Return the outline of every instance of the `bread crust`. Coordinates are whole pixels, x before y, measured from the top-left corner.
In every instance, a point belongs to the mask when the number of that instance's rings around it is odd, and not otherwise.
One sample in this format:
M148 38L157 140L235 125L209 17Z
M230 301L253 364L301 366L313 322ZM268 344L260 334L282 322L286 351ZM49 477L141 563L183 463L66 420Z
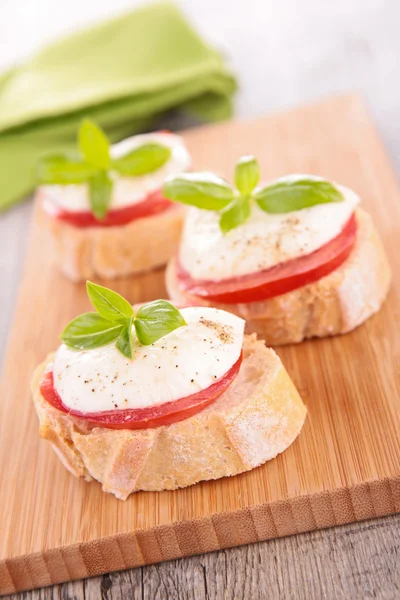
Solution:
M315 282L282 295L262 301L238 304L224 304L216 302L209 302L186 293L179 288L176 272L176 257L170 260L166 273L166 286L170 297L178 303L211 306L235 313L246 320L246 333L256 332L269 345L281 345L300 342L306 338L330 336L351 331L379 310L387 295L390 285L391 273L384 249L371 217L361 209L356 209L356 216L358 228L355 246L347 260L335 271Z
M38 198L42 220L51 233L55 245L57 261L63 273L73 281L90 279L96 276L106 279L111 279L147 271L164 265L177 252L183 222L184 208L175 204L163 212L152 216L136 219L124 225L108 227L94 227L78 228L48 214L41 206L41 193L39 188Z
M82 419L59 411L46 402L40 392L40 381L45 371L51 364L54 355L50 355L35 371L32 383L34 401L40 424L40 436L49 441L66 467L75 476L100 481L104 490L123 500L131 493L140 490L155 491L170 490L191 485L199 481L234 475L254 468L284 451L297 437L305 420L306 409L294 385L276 354L253 335L244 337L243 359L239 374L227 391L214 403L196 415L174 424L146 430L117 430L94 427Z

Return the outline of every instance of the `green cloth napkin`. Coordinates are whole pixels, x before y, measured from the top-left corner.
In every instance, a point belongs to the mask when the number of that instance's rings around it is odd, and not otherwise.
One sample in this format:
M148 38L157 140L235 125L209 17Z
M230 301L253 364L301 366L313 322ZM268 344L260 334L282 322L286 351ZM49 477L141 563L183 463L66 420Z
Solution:
M44 49L30 60L0 76L0 210L8 207L35 188L35 169L38 158L48 152L67 151L75 147L76 134L81 118L89 116L105 129L112 142L149 128L162 113L176 107L192 112L203 120L215 120L229 117L232 111L231 98L236 86L235 80L218 53L206 45L191 27L177 8L169 4L153 4L75 34Z

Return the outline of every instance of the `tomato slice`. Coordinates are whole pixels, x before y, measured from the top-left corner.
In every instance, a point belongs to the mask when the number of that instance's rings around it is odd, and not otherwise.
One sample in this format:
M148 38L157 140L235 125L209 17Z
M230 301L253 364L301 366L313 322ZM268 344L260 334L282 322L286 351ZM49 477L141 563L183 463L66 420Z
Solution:
M218 281L198 280L193 279L182 267L178 261L177 270L177 275L180 288L191 295L218 302L229 304L244 303L260 301L284 294L318 280L327 275L339 267L349 256L356 240L357 226L355 215L353 214L340 234L335 238L311 254L291 260L285 262L269 269L252 274Z
M98 220L91 211L77 212L69 212L54 205L50 200L43 199L43 209L53 217L68 223L73 226L80 228L93 227L107 227L124 225L136 219L153 216L162 212L173 206L174 203L163 197L161 189L147 195L143 201L122 208L109 211L104 219Z
M238 374L242 360L242 354L224 376L207 388L199 392L177 400L146 408L137 409L115 410L99 412L89 412L83 413L79 411L70 409L64 405L54 386L53 371L46 372L40 384L40 391L45 400L55 408L63 412L86 420L94 426L115 429L147 429L175 423L193 416L218 399L230 386Z

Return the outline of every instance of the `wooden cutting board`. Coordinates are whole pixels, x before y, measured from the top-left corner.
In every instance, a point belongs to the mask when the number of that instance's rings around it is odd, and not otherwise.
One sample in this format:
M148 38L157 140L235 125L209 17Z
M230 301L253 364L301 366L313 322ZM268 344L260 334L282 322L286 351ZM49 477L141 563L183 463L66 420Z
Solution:
M400 338L398 327L400 320L400 193L390 163L361 100L347 95L285 113L249 121L237 121L195 129L184 134L197 169L210 168L230 177L237 157L252 152L259 158L265 179L291 172L307 172L319 174L354 188L360 194L364 208L372 214L385 245L395 277L390 295L381 312L349 335L279 349L279 353L310 411L301 436L283 455L261 467L239 476L200 484L178 491L158 493L135 493L124 503L101 491L100 484L75 480L63 467L47 442L38 439L38 424L30 396L29 383L33 369L58 343L58 336L64 325L75 315L90 308L83 285L74 285L62 277L53 263L51 247L36 214L33 223L1 387L0 456L0 589L3 594L194 554L393 513L400 510ZM114 282L113 287L134 302L165 296L162 271L138 278Z

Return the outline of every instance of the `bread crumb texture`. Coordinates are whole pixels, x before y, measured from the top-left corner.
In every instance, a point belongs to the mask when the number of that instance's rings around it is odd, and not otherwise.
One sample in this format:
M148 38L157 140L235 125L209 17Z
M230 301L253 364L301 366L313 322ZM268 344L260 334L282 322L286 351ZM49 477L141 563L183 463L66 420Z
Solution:
M164 265L177 252L181 231L184 211L180 206L174 205L170 208L153 216L136 219L122 226L78 228L46 214L44 210L41 211L41 218L52 236L55 249L57 262L63 273L73 281L77 281L99 277L110 279L147 271Z
M32 384L35 405L40 423L40 435L51 443L66 468L74 475L88 480L95 479L101 483L104 491L113 493L118 498L125 500L130 493L140 490L155 491L170 490L191 485L203 480L215 479L240 473L258 466L282 452L295 440L305 420L306 409L295 387L275 352L252 336L245 336L242 365L239 374L230 387L217 401L195 416L171 425L147 430L114 430L90 426L85 420L63 413L47 403L40 393L40 380L52 359L51 355L36 369Z

